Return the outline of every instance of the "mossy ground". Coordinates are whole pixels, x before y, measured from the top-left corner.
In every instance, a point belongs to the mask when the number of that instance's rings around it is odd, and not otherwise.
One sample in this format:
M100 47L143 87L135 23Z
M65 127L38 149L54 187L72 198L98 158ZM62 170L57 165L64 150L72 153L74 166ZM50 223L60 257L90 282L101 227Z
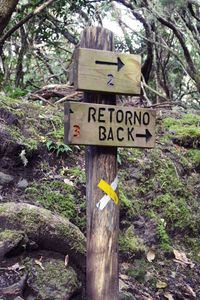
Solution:
M120 262L130 264L123 273L130 278L129 288L134 285L136 295L138 290L148 291L153 299L164 299L164 291L156 289L156 282L160 277L163 281L167 280L168 290L173 289L176 283L177 299L187 299L178 297L185 294L180 288L186 284L185 278L190 278L191 286L195 288L199 270L200 232L200 208L199 204L200 196L200 152L199 148L200 136L199 128L200 116L192 114L180 114L176 116L171 116L159 121L157 128L157 141L156 148L151 150L141 149L119 149L118 153L119 171L119 197L121 201L120 216ZM32 149L33 153L42 146L43 152L39 152L40 159L33 160L34 176L29 178L29 185L25 191L17 189L16 185L2 192L4 198L13 199L13 192L17 201L26 201L47 208L68 218L86 234L86 182L84 166L84 147L71 147L71 151L57 156L58 149L62 149L63 139L63 113L61 108L45 107L35 103L10 99L2 101L0 97L0 106L17 116L20 124L9 127L8 132L13 139L19 141L28 149ZM178 270L173 258L173 249L183 250L190 259L195 260L195 267L192 271L189 267L179 266ZM155 261L151 263L146 260L147 251L153 247L156 253ZM27 168L20 166L19 176L25 176ZM47 151L47 143L54 146L51 150ZM131 291L127 290L127 298L131 295ZM170 282L171 276L176 276Z
M135 149L120 151L121 166L120 173L121 183L119 189L122 205L121 209L122 215L127 217L122 222L126 228L133 222L143 217L147 219L152 219L156 222L157 226L156 234L162 250L169 251L174 244L173 241L177 234L184 245L187 236L192 236L193 244L197 241L199 234L200 222L199 195L200 191L198 170L200 158L200 150L196 148L200 138L199 126L200 122L200 116L189 114L179 118L180 119L168 118L164 119L163 123L164 129L169 136L176 125L177 134L173 133L177 137L183 139L187 136L194 139L194 143L190 144L190 149L175 145L168 145L168 149L163 147L150 150L141 150ZM196 128L193 134L187 132L190 127ZM193 250L198 248L195 244ZM199 255L197 250L196 257Z
M10 124L8 126L4 126L3 130L9 134L13 140L25 146L29 150L36 150L41 143L45 143L49 140L59 142L63 141L63 135L60 134L61 130L63 134L63 121L62 123L63 114L62 110L58 107L44 106L37 102L26 101L21 99L14 99L7 97L0 96L0 109L2 109L6 112L12 114L17 120L14 125Z

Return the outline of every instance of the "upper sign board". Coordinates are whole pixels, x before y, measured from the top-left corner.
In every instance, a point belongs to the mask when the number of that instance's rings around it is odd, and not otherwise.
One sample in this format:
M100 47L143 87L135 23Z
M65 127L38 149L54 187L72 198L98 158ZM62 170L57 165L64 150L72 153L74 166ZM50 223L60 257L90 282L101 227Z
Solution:
M65 105L65 115L64 119L65 133L65 143L69 144L88 145L114 146L125 147L130 147L153 148L155 145L155 120L156 114L155 110L130 107L126 107L100 104L67 102Z
M76 50L75 59L74 85L77 90L95 91L108 92L118 94L140 95L141 73L141 57L138 55L120 53L108 51L97 50L91 49L80 48Z

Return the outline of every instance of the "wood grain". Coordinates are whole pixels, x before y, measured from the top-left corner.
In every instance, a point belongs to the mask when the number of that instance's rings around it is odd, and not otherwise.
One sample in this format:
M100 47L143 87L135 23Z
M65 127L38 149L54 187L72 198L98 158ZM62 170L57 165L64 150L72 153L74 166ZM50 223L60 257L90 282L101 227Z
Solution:
M65 141L67 144L88 145L114 146L127 147L153 148L155 145L155 118L156 114L155 110L142 108L126 107L110 105L78 103L69 102L65 104Z
M104 210L99 211L96 206L97 202L105 195L97 186L100 180L103 179L110 184L116 178L117 172L117 147L88 146L86 150L86 161L87 183L86 194L87 192L87 265L86 278L87 300L118 300L119 283L118 276L118 244L119 222L119 205L115 205L111 200ZM113 38L113 34L108 30L97 27L89 27L83 31L80 43L80 47L84 48L88 48L113 51L114 47ZM113 94L91 93L84 93L84 99L88 102L93 103L116 104L116 96Z
M75 89L80 90L97 91L113 93L118 94L132 94L136 95L140 94L141 72L141 57L138 55L120 53L108 51L104 51L87 49L79 48L76 53L76 58L77 62L75 65Z

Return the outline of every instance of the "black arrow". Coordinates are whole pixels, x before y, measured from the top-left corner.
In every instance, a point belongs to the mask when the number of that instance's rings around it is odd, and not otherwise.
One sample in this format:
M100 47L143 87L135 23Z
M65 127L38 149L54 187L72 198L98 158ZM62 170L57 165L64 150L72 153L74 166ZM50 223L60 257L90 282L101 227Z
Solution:
M122 67L123 69L124 64L118 56L117 58L117 62L116 63L114 62L98 61L97 59L95 62L96 64L111 65L117 66L117 70L120 71L121 69Z
M72 113L74 113L71 108L70 108L69 112Z
M152 136L152 135L147 128L145 131L145 134L136 134L136 137L146 138L146 142L150 141L149 140Z

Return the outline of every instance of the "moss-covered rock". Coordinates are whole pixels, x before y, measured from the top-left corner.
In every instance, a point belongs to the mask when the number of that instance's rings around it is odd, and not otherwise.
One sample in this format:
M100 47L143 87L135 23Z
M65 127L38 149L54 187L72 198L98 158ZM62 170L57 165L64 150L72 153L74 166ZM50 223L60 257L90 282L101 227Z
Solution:
M3 259L6 254L7 254L14 249L20 246L20 245L23 246L23 242L25 245L25 241L26 239L25 235L22 231L10 230L5 230L0 232L0 259Z
M200 125L199 127L200 121L200 116L192 114L184 114L186 115L182 115L182 117L178 119L169 117L169 118L164 119L163 123L166 128L167 128L169 132L169 136L172 138L173 142L177 144L185 147L198 148L200 147Z
M31 290L31 293L34 299L41 300L67 300L71 298L71 296L79 291L81 287L81 283L78 279L77 275L73 268L69 266L65 266L64 262L65 261L57 258L45 259L39 261L41 265L37 264L37 260L29 259L27 258L25 262L26 267L29 271L28 285Z
M81 270L84 270L85 266L86 240L84 236L80 230L67 219L57 215L52 214L51 212L45 209L24 203L5 203L0 205L0 225L2 229L9 229L11 230L16 229L21 231L28 236L29 239L37 243L41 249L48 249L59 252L64 254L68 254Z

